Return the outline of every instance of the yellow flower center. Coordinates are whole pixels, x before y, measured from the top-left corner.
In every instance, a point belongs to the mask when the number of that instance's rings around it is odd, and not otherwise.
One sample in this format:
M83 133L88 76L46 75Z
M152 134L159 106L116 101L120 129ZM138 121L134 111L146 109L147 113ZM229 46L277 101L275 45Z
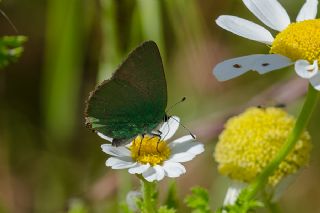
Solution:
M320 60L320 19L315 19L313 20L307 20L300 22L291 24L284 30L277 35L272 45L270 52L271 53L279 54L287 57L295 61L301 59L307 60L312 63L315 60Z
M282 109L271 107L269 108L250 108L243 113L230 119L226 124L225 129L219 137L219 141L216 146L214 157L219 164L218 168L220 173L234 179L246 182L250 182L259 175L266 165L268 165L282 147L295 123L295 119ZM310 135L306 131L301 135L300 139L290 153L275 172L269 179L269 185L275 185L286 175L295 173L300 168L308 163L311 147Z
M166 142L166 141L161 140L159 137L155 136L149 136L147 135L143 137L141 136L137 136L130 147L131 153L132 158L136 161L141 163L142 164L146 164L148 163L154 166L155 165L161 164L166 160L169 158L171 152L169 147Z

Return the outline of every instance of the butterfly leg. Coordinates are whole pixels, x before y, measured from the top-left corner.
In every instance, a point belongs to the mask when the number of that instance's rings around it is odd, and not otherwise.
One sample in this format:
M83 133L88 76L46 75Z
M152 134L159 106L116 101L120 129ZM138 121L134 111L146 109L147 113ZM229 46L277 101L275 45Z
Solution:
M158 148L158 147L161 140L162 131L158 130L156 130L156 133L152 133L152 137L153 136L158 138L156 149L158 152L159 154L160 152Z
M161 140L161 138L162 137L158 136L158 139L156 148L158 153L160 153L159 149L158 148L159 144Z
M138 155L140 155L141 148L143 140L145 136L145 134L142 134L142 136L140 142L139 148Z

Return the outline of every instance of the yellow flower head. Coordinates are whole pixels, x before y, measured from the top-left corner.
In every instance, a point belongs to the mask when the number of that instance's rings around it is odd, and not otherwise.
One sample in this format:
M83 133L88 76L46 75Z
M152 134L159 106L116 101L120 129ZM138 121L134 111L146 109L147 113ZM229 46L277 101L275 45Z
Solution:
M137 136L130 147L131 153L132 158L136 161L141 163L142 164L148 164L148 163L154 166L154 165L161 164L170 157L170 149L167 143L167 142L156 136L151 136L147 135L143 137Z
M225 129L220 136L215 151L214 156L219 165L218 169L221 174L226 175L233 179L239 180L245 182L249 182L259 175L265 166L269 164L286 141L289 134L295 123L295 119L282 109L273 107L265 108L258 108L254 107L248 109L243 113L230 119L225 125ZM294 148L271 177L269 177L269 185L275 185L286 175L295 173L300 168L308 163L310 151L312 147L310 136L306 130L301 136Z
M272 44L271 48L270 53L274 53L286 56L294 61L301 59L305 59L312 63L314 61L320 59L320 38L319 40L320 32L320 19L315 19L313 20L307 20L300 22L290 24L287 28L278 34Z

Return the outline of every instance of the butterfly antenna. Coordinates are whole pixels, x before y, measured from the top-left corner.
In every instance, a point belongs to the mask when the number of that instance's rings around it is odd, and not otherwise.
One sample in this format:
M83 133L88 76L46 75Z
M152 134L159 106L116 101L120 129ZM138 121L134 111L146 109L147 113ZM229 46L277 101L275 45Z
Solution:
M185 101L186 99L186 97L183 97L181 100L172 105L166 110L166 114L168 114L168 112L169 112L177 105Z
M13 23L10 19L5 13L4 11L0 9L0 13L8 22L15 32L16 33L18 34L18 30L17 29Z
M178 120L174 117L172 116L173 117L169 117L171 118L178 122L192 137L194 139L196 139L196 136L185 126Z

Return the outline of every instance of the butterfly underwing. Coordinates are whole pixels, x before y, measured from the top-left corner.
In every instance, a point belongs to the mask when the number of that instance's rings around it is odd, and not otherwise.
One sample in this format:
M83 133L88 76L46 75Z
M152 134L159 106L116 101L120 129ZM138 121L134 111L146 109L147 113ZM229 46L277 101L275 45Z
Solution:
M113 139L111 145L118 146L124 145L128 143L139 134L149 134L163 121L166 116L165 110L167 105L167 86L162 61L159 50L155 42L151 41L146 41L130 53L126 60L123 62L110 79L104 81L99 85L90 94L86 104L85 114L86 126L95 131Z

